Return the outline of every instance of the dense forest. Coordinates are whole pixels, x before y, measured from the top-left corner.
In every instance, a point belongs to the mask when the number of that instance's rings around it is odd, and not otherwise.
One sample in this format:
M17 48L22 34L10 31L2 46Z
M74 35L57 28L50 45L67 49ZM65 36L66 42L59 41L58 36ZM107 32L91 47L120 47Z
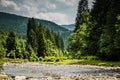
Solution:
M63 59L65 57L68 59L81 59L81 56L95 56L98 58L97 59L109 61L120 61L120 4L119 6L120 1L118 0L96 0L94 1L92 9L88 9L88 0L80 0L79 2L76 20L74 32L73 30L72 34L70 30L64 29L58 25L58 28L52 27L57 25L55 24L51 24L51 22L40 21L37 19L31 18L27 19L24 17L22 18L24 21L17 19L16 24L12 25L10 22L12 20L8 20L9 22L8 24L5 24L4 16L1 16L4 18L1 18L0 23L0 58L5 58L5 57L14 59L17 58L23 59L27 59L30 61L39 61L48 56L52 57L46 61L52 60L59 61ZM67 42L68 36L69 38L69 45ZM11 25L14 26L13 30L11 29ZM20 26L21 25L19 28L17 27L19 22ZM19 15L18 18L20 18ZM67 46L67 47L64 46L68 45ZM3 12L2 15L4 14ZM21 30L20 32L18 31Z
M31 61L39 61L40 57L51 56L60 56L64 54L62 54L65 49L65 47L63 39L59 33L55 33L44 26L36 21L34 18L30 18L27 25L27 37L25 38L18 37L16 33L12 31L10 32L2 30L0 30L0 35L1 33L0 38L1 38L0 43L0 58L2 58L6 57L14 59L17 58L23 59L27 59Z
M9 31L13 31L20 37L26 37L27 31L27 27L28 19L30 18L26 17L20 16L13 14L2 12L0 12L0 29L5 30L9 32ZM67 45L68 45L68 41L67 40L71 32L72 31L70 31L67 29L66 29L59 25L53 22L45 20L40 19L36 19L35 17L36 22L40 23L45 26L45 27L49 29L55 33L59 33L62 37L64 40L66 44Z
M88 8L88 1L86 0L80 0L79 2L78 11L76 19L76 27L74 31L71 35L69 39L70 47L69 45L69 50L75 58L80 58L81 55L93 55L97 56L101 59L103 60L114 61L119 61L120 59L120 4L119 6L120 1L118 0L95 0L94 3L93 8L91 9Z

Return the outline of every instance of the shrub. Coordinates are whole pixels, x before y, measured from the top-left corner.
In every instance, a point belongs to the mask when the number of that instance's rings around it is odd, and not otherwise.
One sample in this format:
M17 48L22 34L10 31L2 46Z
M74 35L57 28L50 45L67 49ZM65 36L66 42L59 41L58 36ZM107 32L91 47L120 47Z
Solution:
M55 62L56 58L53 56L45 56L43 60L43 61L50 62Z

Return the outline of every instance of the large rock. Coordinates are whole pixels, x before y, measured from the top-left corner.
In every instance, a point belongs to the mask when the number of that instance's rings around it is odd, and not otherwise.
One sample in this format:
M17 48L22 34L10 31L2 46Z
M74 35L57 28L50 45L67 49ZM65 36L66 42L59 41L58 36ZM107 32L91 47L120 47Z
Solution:
M11 80L11 78L3 72L0 72L0 80Z

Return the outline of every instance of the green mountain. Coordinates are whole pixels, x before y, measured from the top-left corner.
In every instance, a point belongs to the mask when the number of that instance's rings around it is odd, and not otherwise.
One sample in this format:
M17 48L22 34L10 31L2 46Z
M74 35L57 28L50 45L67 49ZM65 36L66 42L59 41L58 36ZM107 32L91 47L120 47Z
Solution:
M68 25L61 25L62 27L71 31L74 31L75 27L75 24L70 24Z
M5 12L0 12L0 29L3 29L9 31L14 31L19 35L21 36L26 35L27 27L28 17L19 16L14 14L4 13ZM50 21L38 19L36 19L37 22L42 24L54 32L59 33L60 33L66 43L67 41L67 39L69 35L71 32L67 29L64 28L59 25L58 25L55 23Z

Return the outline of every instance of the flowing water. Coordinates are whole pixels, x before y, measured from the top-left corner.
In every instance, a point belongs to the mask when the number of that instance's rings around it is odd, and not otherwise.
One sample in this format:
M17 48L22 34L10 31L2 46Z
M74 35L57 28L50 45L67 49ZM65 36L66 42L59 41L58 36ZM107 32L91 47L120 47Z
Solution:
M83 74L120 74L120 70L107 69L100 68L96 67L92 67L85 65L63 65L51 64L47 64L31 63L5 63L3 67L4 68L4 72L7 72L5 73L11 76L20 76L35 77L46 77L50 76L54 77L59 76L71 76Z

